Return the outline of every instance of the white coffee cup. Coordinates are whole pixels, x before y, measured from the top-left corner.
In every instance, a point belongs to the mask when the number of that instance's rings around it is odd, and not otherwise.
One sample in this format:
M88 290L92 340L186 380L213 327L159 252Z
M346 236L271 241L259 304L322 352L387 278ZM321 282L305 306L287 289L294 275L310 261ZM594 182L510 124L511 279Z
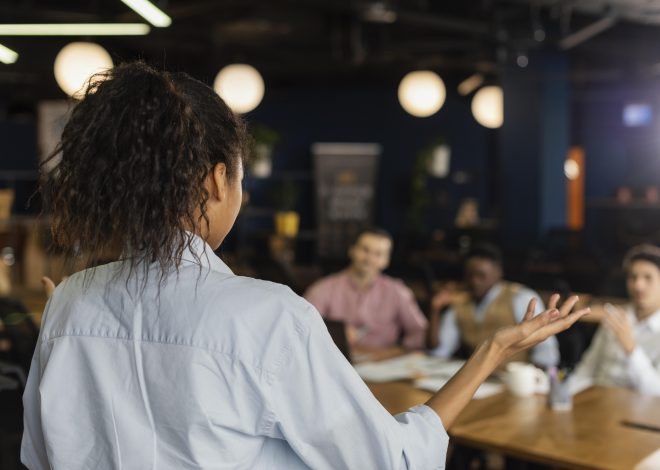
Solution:
M507 372L506 377L506 382L510 391L515 395L523 397L533 395L534 393L547 391L548 387L548 379L545 373L541 370L530 364L522 362L511 362L506 367Z

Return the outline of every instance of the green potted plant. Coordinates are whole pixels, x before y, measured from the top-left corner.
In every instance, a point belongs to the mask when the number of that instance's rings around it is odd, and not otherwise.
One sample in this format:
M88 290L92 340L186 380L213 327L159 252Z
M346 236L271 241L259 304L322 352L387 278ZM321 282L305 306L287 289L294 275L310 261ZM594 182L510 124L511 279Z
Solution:
M250 134L252 138L250 152L251 150L249 169L251 174L256 177L261 178L269 177L272 171L272 155L274 146L280 141L280 134L273 129L262 125L256 125L252 127Z

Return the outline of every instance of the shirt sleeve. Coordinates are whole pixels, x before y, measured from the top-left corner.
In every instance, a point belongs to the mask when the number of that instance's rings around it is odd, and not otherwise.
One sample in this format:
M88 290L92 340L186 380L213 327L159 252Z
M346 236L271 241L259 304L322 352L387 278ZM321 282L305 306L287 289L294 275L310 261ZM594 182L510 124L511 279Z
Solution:
M268 397L272 411L273 421L269 435L285 440L308 467L320 470L341 469L444 469L448 438L438 414L423 404L394 417L386 411L335 346L317 314L311 310L305 317L309 319L297 326L297 336L279 360L281 366L272 379Z
M555 366L559 363L560 357L558 343L555 336L551 336L533 348L530 352L531 361L535 364L545 367ZM532 298L536 299L535 315L537 315L545 310L545 306L538 294L530 289L525 289L520 290L513 298L513 309L516 320L519 324L523 319L529 303Z
M653 364L651 360L641 347L637 346L630 355L628 359L628 372L629 378L634 387L641 393L649 395L660 396L660 371Z
M601 359L604 357L607 338L605 327L600 326L596 332L590 345L581 358L572 376L571 380L585 379L594 380L597 368Z
M428 322L426 318L419 307L411 289L406 286L401 282L397 287L399 291L399 320L404 331L403 346L408 349L423 348L425 343Z
M437 348L431 351L432 355L444 358L449 358L457 351L460 346L460 341L461 337L456 318L455 310L453 308L449 308L443 315L440 324L438 335L439 344Z

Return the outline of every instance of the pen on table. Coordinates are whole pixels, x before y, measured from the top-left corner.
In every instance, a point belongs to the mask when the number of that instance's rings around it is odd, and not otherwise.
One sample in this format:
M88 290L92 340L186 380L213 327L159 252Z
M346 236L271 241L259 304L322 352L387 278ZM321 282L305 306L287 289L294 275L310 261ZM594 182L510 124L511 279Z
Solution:
M648 424L638 423L626 420L621 420L621 424L625 426L653 432L660 432L660 427Z

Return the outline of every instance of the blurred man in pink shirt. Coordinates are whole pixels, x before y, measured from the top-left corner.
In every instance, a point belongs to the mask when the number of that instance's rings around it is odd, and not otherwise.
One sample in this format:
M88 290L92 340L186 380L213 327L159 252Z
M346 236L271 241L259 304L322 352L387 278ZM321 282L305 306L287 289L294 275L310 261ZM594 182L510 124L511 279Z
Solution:
M427 320L418 306L411 290L400 280L382 274L389 264L392 247L392 238L387 232L381 229L372 228L362 231L348 252L351 264L344 270L326 277L313 284L305 293L305 298L314 305L325 319L345 322L347 326L349 342L360 347L375 348L389 347L397 344L400 338L404 347L411 349L423 347L426 335Z

